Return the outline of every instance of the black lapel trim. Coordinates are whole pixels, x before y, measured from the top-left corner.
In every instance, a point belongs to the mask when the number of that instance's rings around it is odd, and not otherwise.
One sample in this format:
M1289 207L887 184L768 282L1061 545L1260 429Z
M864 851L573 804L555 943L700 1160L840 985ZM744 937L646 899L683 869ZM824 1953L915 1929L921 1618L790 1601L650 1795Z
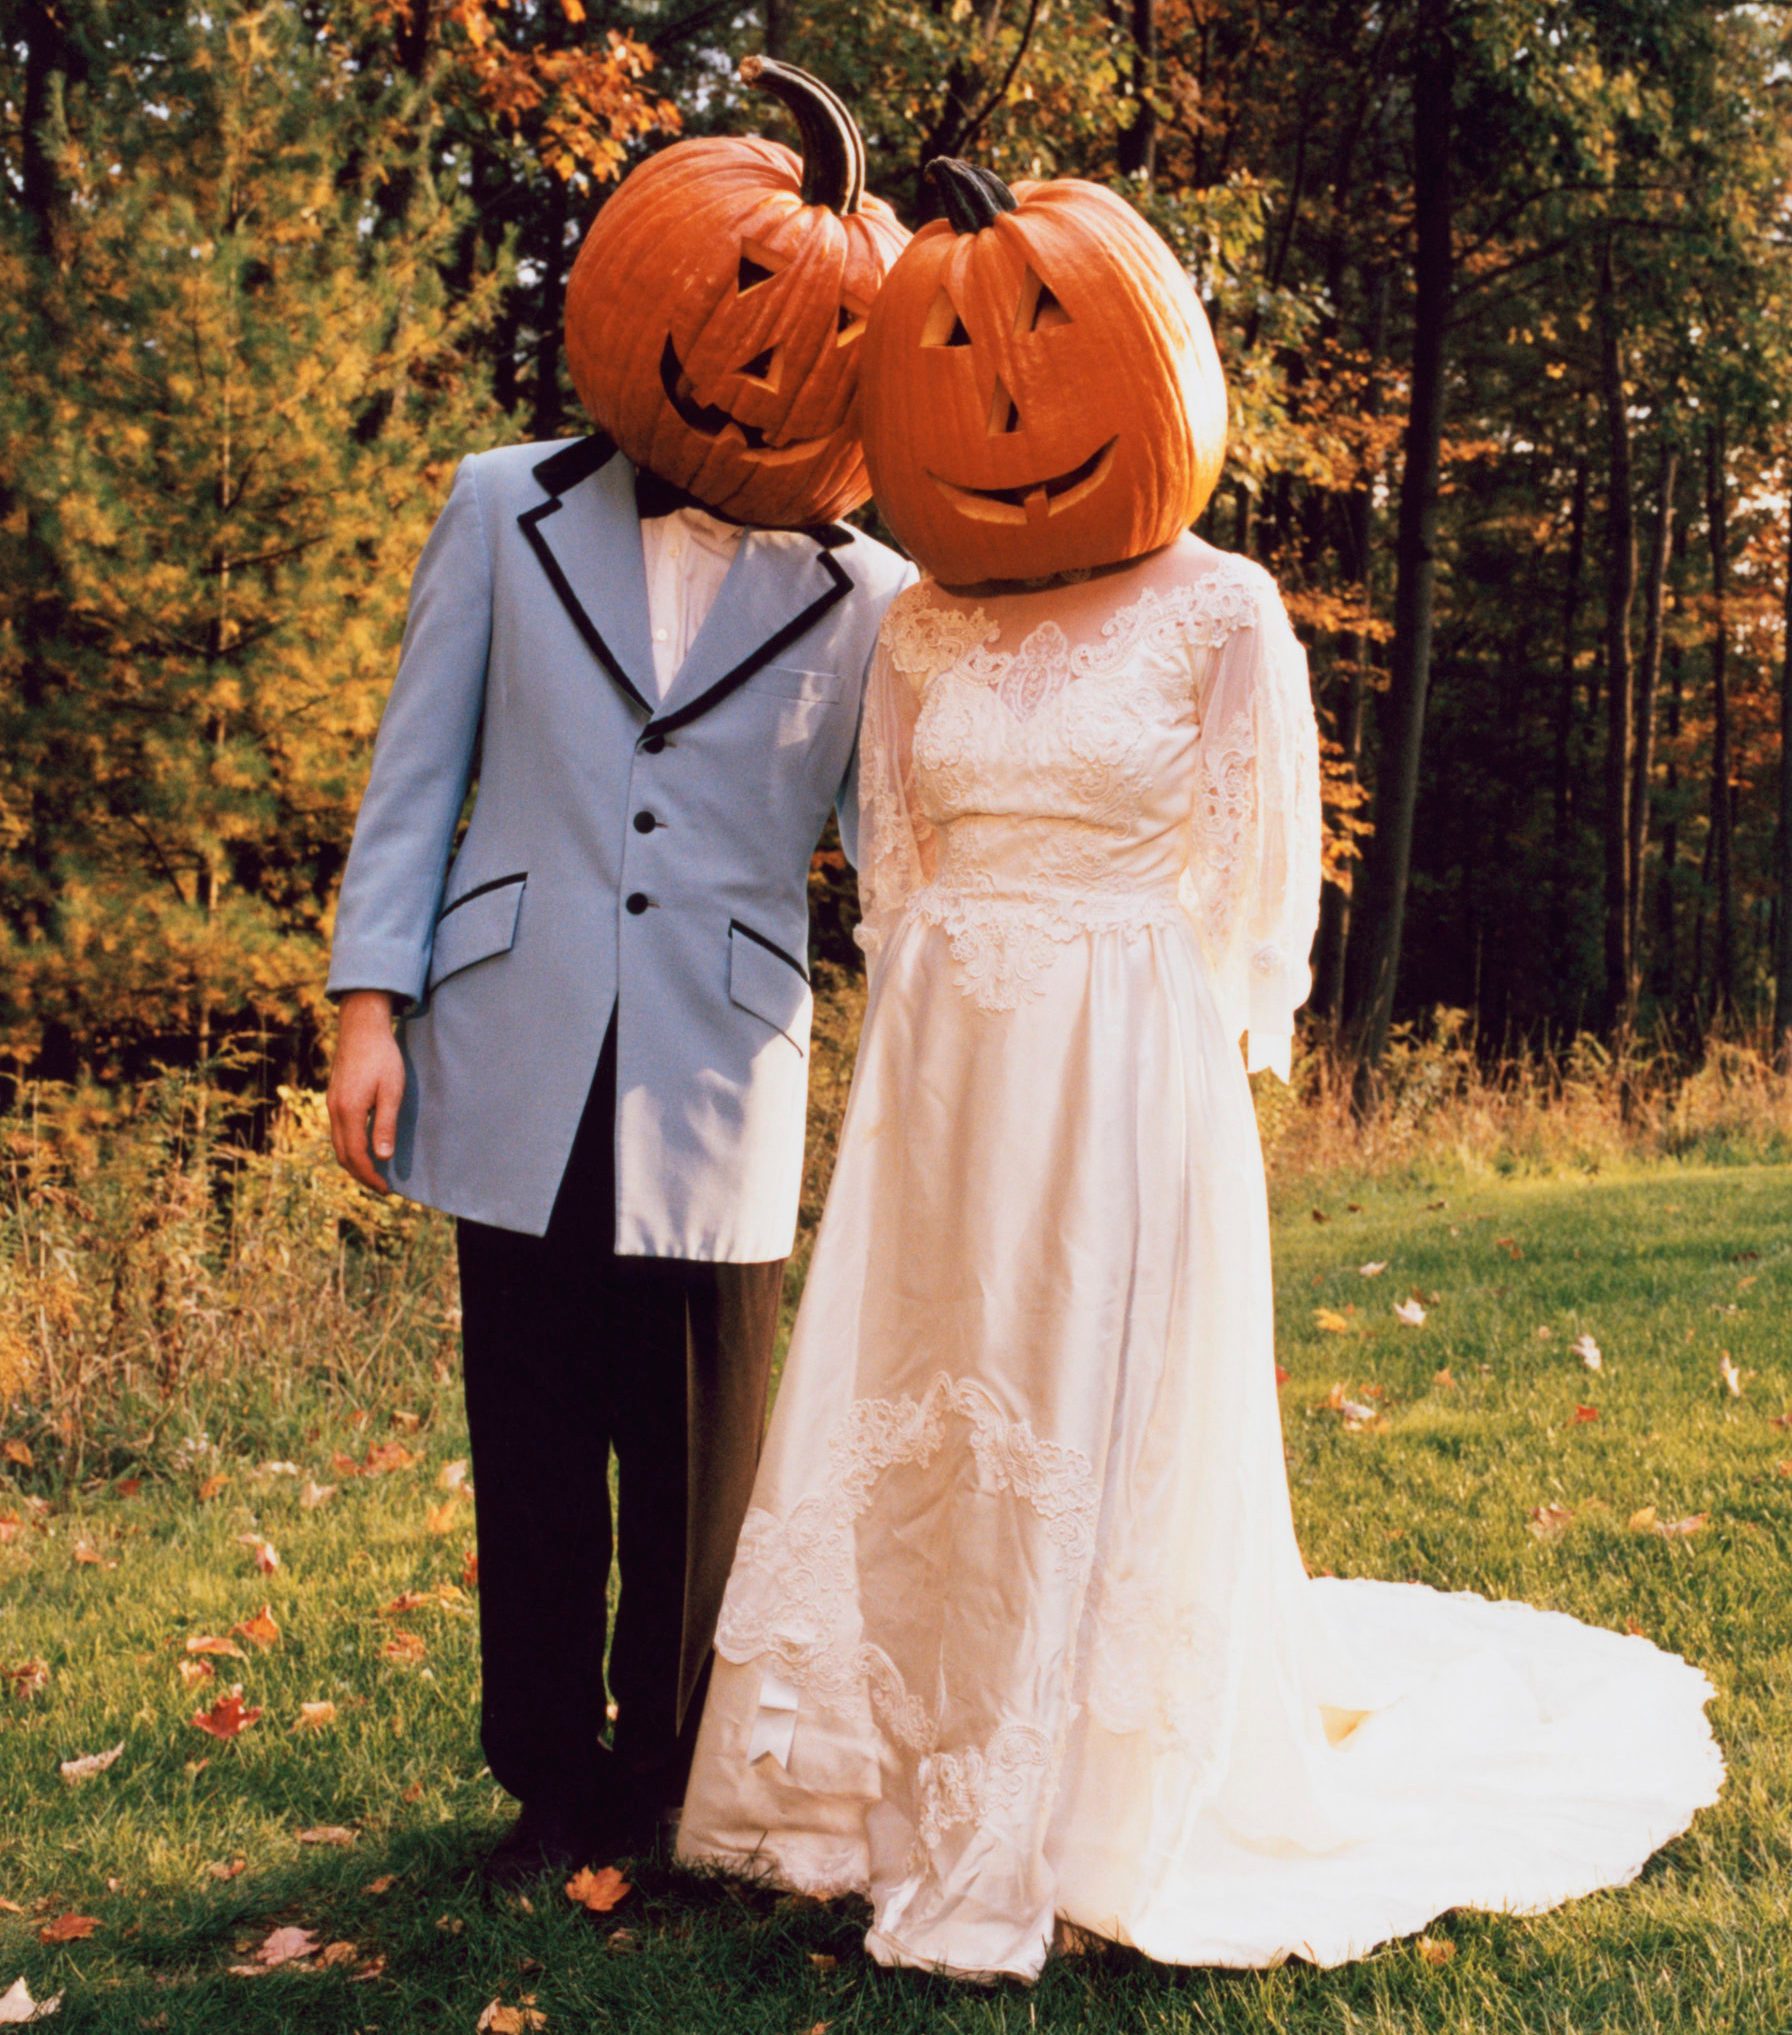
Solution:
M768 938L737 919L730 919L730 929L732 933L739 934L771 954L795 972L807 983L810 979L807 969L791 955Z
M615 443L604 434L595 433L535 464L534 476L551 498L518 515L517 522L535 553L553 589L581 635L612 679L643 714L651 719L653 708L634 684L583 605L539 529L540 523L562 507L561 495L599 469L616 453Z
M852 589L853 581L826 548L817 555L832 584L783 628L760 645L698 697L671 714L651 722L648 732L663 734L681 728L713 708L800 637Z

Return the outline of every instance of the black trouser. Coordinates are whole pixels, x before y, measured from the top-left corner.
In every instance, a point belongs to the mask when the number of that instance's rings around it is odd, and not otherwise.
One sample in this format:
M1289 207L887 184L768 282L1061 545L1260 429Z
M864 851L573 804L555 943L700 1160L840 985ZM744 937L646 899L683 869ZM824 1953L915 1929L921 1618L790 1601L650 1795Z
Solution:
M614 1251L615 1024L613 1018L546 1235L540 1238L464 1220L458 1226L465 1380L479 1544L483 1751L498 1782L524 1801L600 1799L608 1789L658 1790L662 1806L680 1798L698 1721L714 1622L757 1462L784 1264L728 1265L618 1257ZM611 1760L603 1759L604 1664L612 1538L608 1465L612 1447L619 1465L616 1525L620 1591L608 1667L617 1716Z

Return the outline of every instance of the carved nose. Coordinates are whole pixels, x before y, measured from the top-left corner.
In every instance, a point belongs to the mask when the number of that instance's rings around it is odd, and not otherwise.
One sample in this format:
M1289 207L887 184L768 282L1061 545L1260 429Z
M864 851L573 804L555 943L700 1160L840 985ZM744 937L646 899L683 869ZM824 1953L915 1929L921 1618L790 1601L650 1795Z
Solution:
M741 366L737 372L744 376L766 382L773 381L773 367L777 348L768 347Z
M998 376L995 383L987 426L988 435L1003 435L1017 431L1022 427L1017 405Z

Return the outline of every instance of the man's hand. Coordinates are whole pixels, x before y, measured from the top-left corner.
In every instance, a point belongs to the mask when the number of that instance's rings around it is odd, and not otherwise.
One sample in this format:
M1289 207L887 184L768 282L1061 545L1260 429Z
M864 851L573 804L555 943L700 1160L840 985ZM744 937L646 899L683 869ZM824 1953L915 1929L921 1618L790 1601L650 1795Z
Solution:
M382 1196L392 1191L374 1163L391 1158L395 1147L396 1120L405 1085L403 1060L392 1028L393 997L384 991L362 990L349 992L341 1002L337 1049L328 1090L328 1106L334 1150L339 1162L359 1182Z

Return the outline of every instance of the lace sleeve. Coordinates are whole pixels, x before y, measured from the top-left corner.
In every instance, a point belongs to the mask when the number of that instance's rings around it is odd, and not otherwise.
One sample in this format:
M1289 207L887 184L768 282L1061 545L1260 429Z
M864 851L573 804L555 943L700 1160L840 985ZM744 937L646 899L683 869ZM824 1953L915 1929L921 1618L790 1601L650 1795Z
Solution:
M900 651L904 624L916 591L912 589L894 601L882 628L868 677L860 740L860 842L859 879L862 916L854 936L874 970L882 945L906 901L931 874L933 850L930 828L911 801L913 734L919 707L919 688Z
M1248 1032L1247 1065L1252 1072L1268 1067L1286 1082L1290 1074L1293 1018L1311 988L1309 957L1317 925L1321 879L1319 746L1305 652L1295 636L1273 582L1264 573L1248 623L1231 630L1212 658L1201 708L1201 733L1191 831L1190 875L1197 917L1230 1032Z

